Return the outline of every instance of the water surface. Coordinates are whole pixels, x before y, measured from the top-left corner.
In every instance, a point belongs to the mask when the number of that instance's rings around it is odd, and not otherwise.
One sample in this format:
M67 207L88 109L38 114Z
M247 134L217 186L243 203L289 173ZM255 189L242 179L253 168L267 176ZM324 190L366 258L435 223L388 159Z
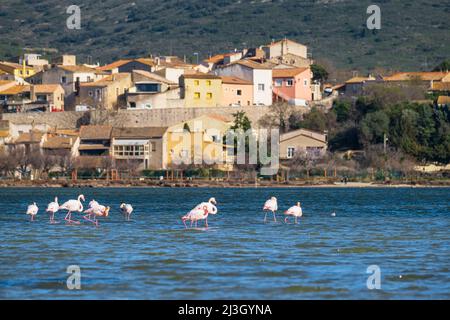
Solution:
M450 213L449 188L427 189L412 188L366 189L306 188L280 189L154 189L150 188L72 189L20 189L0 189L0 298L23 299L345 299L450 299L449 230ZM44 209L56 194L61 202L75 198L82 192L88 201L93 198L113 208L109 219L100 222L99 229L86 224L80 226L50 225ZM218 199L219 215L209 217L209 230L185 230L179 218L201 201L207 201L212 195ZM298 201L302 202L304 213L299 225L279 223L263 223L262 205L272 194L279 199L279 221L283 221L281 212ZM67 268L70 264L81 267L81 290L67 290ZM381 290L367 290L367 267L377 264L381 270ZM121 201L132 203L135 208L132 222L125 222L117 209ZM37 201L40 211L36 222L30 223L25 213L28 202ZM61 212L56 218L64 218Z

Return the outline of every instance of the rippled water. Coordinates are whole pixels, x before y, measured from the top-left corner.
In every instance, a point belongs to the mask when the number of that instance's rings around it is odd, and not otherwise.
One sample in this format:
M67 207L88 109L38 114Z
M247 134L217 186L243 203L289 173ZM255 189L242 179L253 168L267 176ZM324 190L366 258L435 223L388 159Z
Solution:
M308 189L143 189L0 189L0 298L25 299L326 299L450 299L449 228L450 215L449 189ZM99 228L89 226L50 225L44 209L56 194L63 201L76 197L82 192L88 201L93 198L114 208L109 219L102 221ZM280 211L301 200L305 214L299 225L287 225L283 223L263 223L262 203L272 195L278 196ZM210 230L185 230L179 218L199 202L206 201L211 195L218 199L219 214L209 218ZM69 291L66 286L68 265L80 265L82 290ZM366 284L370 264L381 267L381 290L368 290ZM121 201L131 202L135 208L132 222L124 222L117 208ZM40 209L37 222L31 223L25 213L28 202L36 201Z

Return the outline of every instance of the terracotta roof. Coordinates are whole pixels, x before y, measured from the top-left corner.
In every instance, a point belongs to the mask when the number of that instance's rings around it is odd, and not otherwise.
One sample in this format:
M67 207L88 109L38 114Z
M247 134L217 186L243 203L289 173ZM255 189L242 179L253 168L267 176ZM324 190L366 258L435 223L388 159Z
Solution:
M299 74L304 72L310 68L292 68L278 69L274 69L272 70L273 76L273 78L289 78L297 76Z
M299 129L297 130L288 132L280 136L280 141L285 141L300 135L308 137L321 142L326 143L326 135L323 133L305 129Z
M74 144L75 138L65 137L61 137L58 136L54 137L48 138L46 142L44 142L43 147L45 149L71 149Z
M0 95L14 95L19 94L25 92L29 92L30 90L30 86L28 85L16 85L1 91L0 90Z
M162 137L165 133L167 129L167 127L142 127L140 128L114 128L112 132L112 137L117 138L126 138L130 139L133 138L137 139L142 138L147 138Z
M238 64L253 69L265 69L269 70L272 69L259 63L255 62L251 60L247 60L243 59L245 60L240 60L232 63L229 65Z
M0 129L0 138L5 138L9 137L9 130L4 130Z
M52 93L59 89L64 89L58 84L40 84L36 85L33 85L33 89L35 93Z
M397 73L391 76L385 77L384 78L385 81L407 81L412 80L418 78L424 81L439 81L449 74L449 72L400 72L402 73Z
M131 60L119 60L104 66L98 67L95 69L102 71L109 71L119 67L127 63L133 61Z
M227 123L232 121L231 118L228 117L223 115L217 114L209 114L204 116L207 117L220 121L225 122Z
M102 144L82 144L79 146L79 150L84 150L82 151L91 150L107 150L110 148Z
M82 65L71 66L67 66L59 65L57 67L66 71L72 72L89 73L94 73L99 74L97 73L102 73L101 70L99 70Z
M44 134L43 132L37 130L33 130L35 131L32 131L20 134L18 138L14 140L14 144L21 144L36 143L40 143Z
M116 73L94 82L90 82L82 83L81 82L80 87L106 87L114 83L114 81L121 80L129 77L131 81L131 77L130 73Z
M149 58L140 58L133 60L141 63L144 64L145 64L149 66L155 66L155 63L153 59Z
M135 73L143 76L149 79L150 80L154 80L159 82L164 83L171 85L178 85L178 83L173 82L158 74L142 70L133 70L133 73Z
M431 85L431 90L438 91L450 91L450 82L433 82L432 87Z
M447 104L445 105L450 105L450 97L448 96L439 96L438 101L437 99L437 104L442 105Z
M88 126L81 126L80 131L80 138L86 140L108 140L111 138L112 126L106 125L90 125Z
M0 80L0 86L7 85L5 84L15 83L15 81L11 80Z
M356 77L352 78L347 81L346 80L346 84L358 83L362 83L366 81L369 81L376 80L375 78L371 77Z
M186 74L181 77L184 77L186 79L221 79L221 77L215 75L209 74L196 73L194 74Z
M224 76L222 76L221 79L222 79L222 83L226 84L230 84L247 85L252 85L252 82L236 77Z

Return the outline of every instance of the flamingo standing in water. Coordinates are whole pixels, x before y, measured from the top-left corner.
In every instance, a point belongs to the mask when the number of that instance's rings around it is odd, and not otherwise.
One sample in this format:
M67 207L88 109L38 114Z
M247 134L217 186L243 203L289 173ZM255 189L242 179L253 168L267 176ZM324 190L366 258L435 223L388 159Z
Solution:
M102 205L100 205L97 201L93 200L89 203L89 209L83 212L88 214L84 216L84 219L88 221L93 223L94 225L98 226L98 222L97 217L108 217L109 215L110 207L106 207ZM94 219L92 219L92 216L94 216Z
M56 223L54 219L54 217L55 213L59 211L59 208L58 199L56 196L54 202L49 203L46 211L49 213L50 217L50 223L52 224Z
M278 221L276 219L276 214L275 214L278 209L277 198L275 197L271 197L271 199L267 200L264 205L263 210L264 212L265 210L265 217L264 222L266 222L267 218L267 212L270 211L273 213L274 221L274 222Z
M35 202L34 203L28 206L26 214L29 215L30 215L30 221L34 221L34 217L37 215L39 209L38 208Z
M186 221L190 221L191 223L191 228L193 223L195 223L196 227L199 220L205 220L205 227L208 228L208 224L207 219L209 214L217 214L218 211L216 205L217 203L215 198L211 198L208 202L203 202L198 205L193 209L186 215L182 217L183 224L184 224L187 229Z
M134 209L133 208L130 204L121 203L120 208L122 213L124 214L127 221L130 221L130 217Z
M79 196L77 200L70 200L60 206L60 209L68 211L66 216L65 219L68 223L74 223L79 224L80 222L72 220L71 219L72 212L83 212L83 206L81 201L85 201L84 195L79 195Z
M290 215L291 216L295 217L295 224L299 224L298 223L297 219L303 215L302 211L301 204L299 201L296 205L288 209L285 213L287 216L285 219L285 223L288 223L288 219Z

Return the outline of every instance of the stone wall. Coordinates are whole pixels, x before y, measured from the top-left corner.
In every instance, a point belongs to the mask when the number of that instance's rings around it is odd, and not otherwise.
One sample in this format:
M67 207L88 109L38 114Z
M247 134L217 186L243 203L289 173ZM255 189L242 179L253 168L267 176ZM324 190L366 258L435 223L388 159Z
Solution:
M52 127L65 128L78 128L82 125L93 124L109 124L119 127L140 127L153 126L162 127L169 126L206 114L215 114L227 116L232 120L232 114L240 110L245 111L252 123L256 124L261 117L268 113L270 107L254 106L240 108L232 107L196 108L178 108L143 110L121 110L114 112L102 111L80 112L71 111L67 112L47 113L6 113L2 115L2 120L8 120L13 123L22 124L26 123L30 124L34 121L35 124L45 123Z

